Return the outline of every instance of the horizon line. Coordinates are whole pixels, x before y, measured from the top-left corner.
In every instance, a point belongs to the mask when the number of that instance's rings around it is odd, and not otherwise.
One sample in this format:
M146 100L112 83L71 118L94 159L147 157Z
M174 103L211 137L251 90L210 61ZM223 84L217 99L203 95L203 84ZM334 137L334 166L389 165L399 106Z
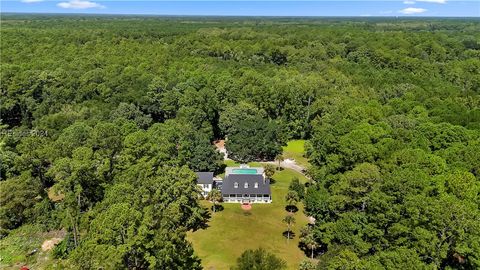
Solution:
M167 17L240 17L253 18L257 17L276 18L360 18L364 19L373 18L381 18L400 19L404 18L413 19L431 18L456 19L480 19L480 16L445 16L425 15L421 16L417 15L397 15L393 16L383 15L335 15L331 16L321 15L255 15L227 15L205 14L198 15L170 14L159 14L137 13L90 13L68 12L8 12L0 12L0 15L6 14L19 15L61 15L92 16L134 16Z

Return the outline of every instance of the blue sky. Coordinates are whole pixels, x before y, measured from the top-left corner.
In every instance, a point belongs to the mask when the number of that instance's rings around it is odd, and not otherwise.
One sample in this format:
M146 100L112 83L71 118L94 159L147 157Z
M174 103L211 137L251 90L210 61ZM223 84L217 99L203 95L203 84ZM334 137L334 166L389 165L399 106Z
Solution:
M70 0L1 0L0 4L1 12L55 13L80 13L103 14L145 14L168 15L189 15L258 16L426 16L449 17L480 17L480 0L414 0L366 1L362 0L338 1L220 1L204 1L200 0L192 1L134 1Z

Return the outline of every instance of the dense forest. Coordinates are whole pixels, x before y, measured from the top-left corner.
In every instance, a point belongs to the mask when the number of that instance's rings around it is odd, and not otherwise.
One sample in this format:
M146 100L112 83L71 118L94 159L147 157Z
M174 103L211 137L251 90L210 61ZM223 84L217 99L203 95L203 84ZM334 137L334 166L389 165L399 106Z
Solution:
M480 30L480 21L476 19L360 19L143 17L15 15L1 14L0 225L2 239L18 229L34 227L44 231L64 229L68 234L53 250L63 269L202 269L202 264L184 235L205 226L210 214L199 202L194 171L222 171L224 157L216 151L213 141L227 138L226 146L230 156L240 162L274 160L289 139L306 139L310 179L303 200L307 214L317 220L305 230L311 231L316 262L312 269L480 269Z

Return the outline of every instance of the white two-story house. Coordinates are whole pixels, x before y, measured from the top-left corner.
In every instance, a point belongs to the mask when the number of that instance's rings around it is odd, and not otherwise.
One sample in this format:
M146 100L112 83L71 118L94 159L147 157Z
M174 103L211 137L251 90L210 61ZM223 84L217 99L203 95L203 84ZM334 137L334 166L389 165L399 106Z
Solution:
M213 188L214 185L213 172L196 172L196 173L198 177L197 181L197 185L202 189L201 193L204 198L206 198Z
M271 203L272 199L270 187L270 181L266 177L264 173L264 168L260 167L253 167L251 168L247 165L242 165L239 167L226 167L225 177L221 189L223 200L223 202L230 203Z

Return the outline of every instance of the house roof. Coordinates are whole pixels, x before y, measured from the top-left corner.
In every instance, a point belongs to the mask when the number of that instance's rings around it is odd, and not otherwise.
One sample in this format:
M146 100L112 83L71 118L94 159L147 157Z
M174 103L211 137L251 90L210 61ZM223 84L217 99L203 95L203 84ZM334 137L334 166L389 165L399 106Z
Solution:
M197 183L200 184L213 184L213 172L196 172L197 176L198 176Z
M265 183L263 175L258 174L230 174L224 179L222 187L222 194L270 194L270 185L269 180L265 179ZM238 187L235 189L235 182L238 183ZM245 183L248 183L248 187L245 189ZM255 183L258 183L258 188L255 188Z

